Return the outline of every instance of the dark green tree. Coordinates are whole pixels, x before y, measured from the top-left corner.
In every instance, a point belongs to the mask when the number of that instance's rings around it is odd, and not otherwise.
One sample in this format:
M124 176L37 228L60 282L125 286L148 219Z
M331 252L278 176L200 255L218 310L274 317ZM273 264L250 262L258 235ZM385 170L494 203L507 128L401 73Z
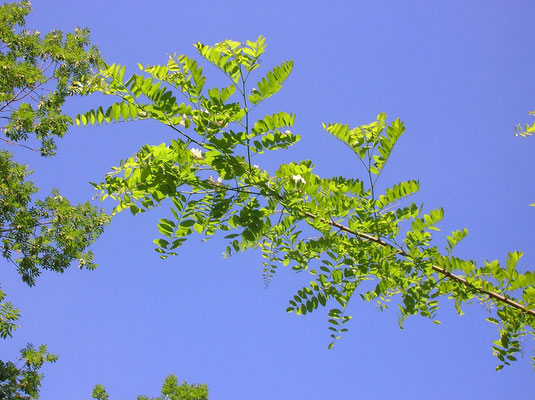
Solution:
M43 270L62 272L75 262L79 268L94 269L93 254L86 249L102 232L109 218L103 211L87 203L72 205L55 189L50 195L37 198L38 188L27 179L31 172L28 166L16 163L10 150L17 145L46 157L54 155L57 139L64 135L73 120L62 111L65 101L74 94L70 89L72 83L91 73L101 62L99 51L89 43L89 31L85 29L75 29L74 33L65 34L56 30L44 35L39 32L25 29L25 18L32 9L29 0L12 3L4 3L0 8L0 122L0 195L0 254L6 262L14 265L24 282L30 286L35 285L36 279ZM55 361L57 357L48 353L43 345L37 351L29 344L21 353L22 368L12 362L0 361L0 399L15 399L38 398L41 376L38 372L44 362ZM7 299L0 281L0 337L5 338L12 335L20 313Z

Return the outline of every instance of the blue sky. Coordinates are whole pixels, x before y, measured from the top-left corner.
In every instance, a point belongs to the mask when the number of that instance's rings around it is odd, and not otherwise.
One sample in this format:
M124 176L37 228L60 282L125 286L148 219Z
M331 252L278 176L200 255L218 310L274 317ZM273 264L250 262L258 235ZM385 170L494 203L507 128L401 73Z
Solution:
M265 35L268 45L261 72L289 58L296 64L283 90L262 107L263 114L281 110L297 113L295 130L303 139L292 151L280 152L265 162L267 167L292 160L313 159L318 175L364 176L357 159L342 144L322 131L321 122L343 122L354 126L371 122L380 111L405 121L407 129L393 153L381 182L384 187L405 179L420 179L421 193L413 198L429 209L444 206L445 212L441 235L466 226L471 234L457 249L457 255L477 260L504 259L508 251L524 251L523 268L535 269L535 208L527 206L535 201L533 149L535 140L514 137L514 124L529 121L528 111L534 110L533 49L533 1L411 1L265 2L239 1L95 1L37 0L27 26L45 32L55 28L70 31L76 26L89 27L106 60L127 65L135 73L137 63L164 63L171 52L195 55L194 42L214 43L226 39L243 41ZM44 273L35 288L26 288L7 264L2 281L9 297L24 313L14 338L1 344L2 358L15 358L18 349L28 342L45 343L61 357L57 364L46 368L41 399L88 399L95 383L104 383L113 399L134 399L137 394L157 395L165 375L172 373L188 381L209 384L212 399L285 399L526 398L533 393L533 373L529 358L534 352L533 341L527 337L524 358L497 374L490 346L497 333L478 304L464 308L466 315L458 318L451 302L443 301L439 326L414 316L399 331L395 305L386 313L356 299L349 308L354 317L344 338L329 352L326 310L302 317L284 313L288 300L307 277L281 269L268 290L264 289L260 255L253 252L223 260L224 241L201 243L194 236L177 257L161 261L153 250L152 240L157 237L156 221L168 212L164 209L134 217L121 213L93 248L100 269L91 272L72 269L62 275ZM172 139L172 133L154 123L134 123L92 128L73 128L60 144L57 157L44 160L17 151L18 157L35 169L34 180L42 188L56 187L72 201L83 201L94 195L88 181L100 181L106 172L145 143L156 144ZM74 114L102 101L98 98L72 101L68 109Z

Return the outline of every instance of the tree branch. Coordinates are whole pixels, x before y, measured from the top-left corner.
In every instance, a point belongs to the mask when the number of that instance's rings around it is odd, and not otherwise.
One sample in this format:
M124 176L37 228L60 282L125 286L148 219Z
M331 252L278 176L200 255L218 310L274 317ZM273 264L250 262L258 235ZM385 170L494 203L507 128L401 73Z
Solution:
M486 290L475 286L463 277L455 274L441 267L435 265L431 265L433 270L464 285L468 286L483 294L487 295L491 298L506 304L522 311L534 317L535 317L535 310L526 308L525 306L498 293ZM394 249L400 255L406 258L411 258L410 255L403 250L396 247L377 237L368 234L355 231L339 223L321 218L322 221L343 231L349 233L366 240ZM304 212L304 216L311 218L317 218L317 216L308 212Z

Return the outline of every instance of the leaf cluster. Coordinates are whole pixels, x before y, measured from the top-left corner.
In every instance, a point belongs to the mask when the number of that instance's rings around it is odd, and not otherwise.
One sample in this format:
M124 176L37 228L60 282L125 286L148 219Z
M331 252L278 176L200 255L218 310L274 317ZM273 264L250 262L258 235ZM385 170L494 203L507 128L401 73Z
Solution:
M53 155L56 147L54 138L64 136L72 119L61 111L65 100L73 94L70 88L72 82L80 79L101 63L101 57L95 46L89 46L89 30L76 28L74 33L63 34L61 31L55 30L43 36L38 30L30 31L25 28L25 18L32 9L29 0L20 2L4 4L0 9L0 118L6 121L5 125L0 127L5 142L10 143L24 142L34 135L40 143L40 153L45 156Z
M0 361L0 398L7 400L24 400L37 399L39 396L39 391L43 376L40 372L41 367L46 363L53 363L57 360L57 356L49 353L46 346L42 345L36 349L30 344L21 350L21 356L18 363Z
M179 386L177 377L174 375L168 375L165 379L161 389L161 397L137 396L137 400L208 400L208 388L206 384L189 384L184 380ZM92 394L92 398L98 400L108 400L109 396L104 386L98 383L93 390Z
M515 136L527 137L532 135L535 131L535 123L530 124L526 123L523 127L520 123L515 126ZM535 115L535 111L531 111L529 114L532 116Z
M32 201L32 196L37 190L31 181L25 180L29 173L26 167L14 162L8 152L0 150L0 244L3 258L15 264L24 282L33 286L42 269L63 272L76 259L79 268L95 269L92 252L86 250L87 246L91 243L102 233L104 225L108 222L109 218L106 214L87 203L73 206L55 190L43 200Z

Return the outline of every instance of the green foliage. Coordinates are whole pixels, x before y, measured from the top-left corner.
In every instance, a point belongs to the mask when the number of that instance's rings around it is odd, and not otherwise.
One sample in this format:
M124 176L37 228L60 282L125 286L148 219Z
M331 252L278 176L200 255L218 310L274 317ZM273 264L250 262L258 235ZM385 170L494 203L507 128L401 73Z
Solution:
M480 264L453 256L454 246L467 235L467 230L458 230L448 236L445 251L440 250L433 235L445 212L440 208L424 213L423 207L409 201L408 197L418 191L418 180L397 183L381 193L377 193L377 181L405 127L399 119L388 123L386 114L379 114L374 122L353 128L339 123L324 124L325 130L350 148L361 162L365 172L362 179L339 177L324 178L316 174L311 160L282 164L273 174L255 165L257 158L295 144L300 138L290 130L294 123L294 114L279 112L251 121L250 111L278 91L291 70L292 62L285 62L269 71L256 85L257 89L248 89L249 74L260 66L260 58L265 48L265 40L261 37L255 42L240 43L228 40L212 46L197 44L196 48L204 59L218 68L227 77L230 87L208 88L201 65L187 56L172 56L166 64L140 68L145 75L134 74L125 80L125 68L114 65L102 70L98 76L80 83L79 93L99 92L117 97L121 100L105 112L98 108L77 117L77 123L96 125L122 120L153 119L173 130L176 135L170 143L143 147L134 155L113 168L102 183L95 185L103 199L110 197L116 201L115 213L127 209L135 214L163 204L170 207L169 217L159 220L158 229L162 237L155 240L156 250L163 258L175 254L190 234L199 233L205 240L222 231L227 243L225 256L256 247L261 250L265 283L269 283L280 265L311 274L310 284L298 290L290 301L287 311L302 315L327 306L331 346L347 331L351 318L346 308L354 297L377 304L381 310L388 308L393 297L399 310L400 327L408 316L421 315L436 323L440 299L451 298L461 314L463 304L478 302L488 309L491 320L500 328L500 337L493 349L502 365L506 365L519 350L522 336L535 330L535 293L532 272L521 273L515 269L520 253L511 253L503 268L497 261Z
M386 114L382 113L378 115L376 122L351 129L347 125L343 125L338 123L332 124L324 124L324 129L339 139L356 153L360 159L368 162L368 170L375 175L379 175L385 164L396 142L403 133L405 129L403 124L399 119L395 121L389 126L386 125Z
M37 31L29 31L25 29L25 18L31 10L30 1L21 1L16 3L6 4L0 7L0 39L2 46L0 53L0 116L9 122L0 128L5 137L1 139L8 143L25 141L34 135L40 143L40 154L47 156L53 155L56 147L54 138L63 136L72 121L70 117L62 113L62 107L67 97L72 94L69 88L72 82L89 73L91 68L99 64L100 56L96 48L84 49L89 43L89 31L85 29L76 29L74 33L65 34L56 30L43 36Z
M16 2L0 6L0 39L3 45L0 54L0 114L7 124L0 129L5 138L0 138L6 144L17 145L34 135L41 142L41 155L51 156L55 147L54 137L62 137L72 120L62 113L62 107L67 97L73 94L69 88L74 79L80 79L101 61L96 48L85 49L88 43L88 30L76 30L74 34L63 35L61 31L54 31L41 38L39 31L30 32L24 29L26 16L32 10L29 1ZM110 219L104 213L88 203L73 206L55 190L43 200L32 199L38 190L27 178L31 173L27 166L18 164L7 150L0 150L0 246L3 258L15 265L23 280L30 286L34 284L42 269L62 272L75 260L80 268L94 269L93 255L85 249L102 233L103 227ZM13 326L3 325L6 320L2 319L2 336L11 334ZM12 321L15 311L6 303L1 303L7 308L3 308Z
M535 131L535 123L531 124L531 125L526 123L524 127L523 128L520 123L515 126L515 136L519 136L526 137L531 136ZM529 114L533 116L535 115L535 111L531 111Z
M137 400L208 400L208 388L206 384L189 384L184 381L179 385L176 375L170 375L165 378L161 391L162 396L160 397L137 396ZM109 396L106 391L105 387L103 385L97 384L93 390L92 397L97 400L108 400Z
M79 268L94 269L93 254L85 250L101 233L108 220L107 215L87 203L73 206L55 190L43 200L32 201L32 197L37 191L32 182L25 180L29 173L26 167L14 162L8 152L0 150L0 247L4 258L16 265L23 281L32 287L41 269L63 272L73 261L77 262Z
M21 354L20 363L24 364L20 366L12 362L5 362L0 360L0 398L4 400L22 400L37 399L39 396L39 391L43 375L38 373L45 362L52 363L57 360L57 356L53 354L48 353L46 346L41 345L37 350L30 344L21 350Z
M97 400L107 400L109 399L109 395L108 395L104 386L100 384L97 384L93 390L92 394L92 398L96 399Z
M515 136L520 136L525 138L532 135L535 131L535 123L531 124L525 124L525 125L524 129L521 124L517 124L515 127L515 132L516 130ZM530 115L535 116L535 111L533 111L529 113ZM535 208L535 203L531 203L530 206L534 206Z
M4 301L5 297L5 292L2 290L0 290L0 337L3 339L12 336L13 331L18 327L14 322L18 320L20 313L10 302Z
M208 388L206 384L187 384L184 380L179 386L176 375L168 375L165 380L161 391L163 398L167 398L171 400L208 400Z
M0 129L0 140L4 145L19 146L38 152L43 156L52 156L56 147L55 139L64 135L73 120L61 111L66 99L75 94L70 88L74 80L79 80L90 73L92 68L100 64L100 56L95 47L89 47L88 30L84 29L65 35L59 31L53 31L43 36L37 31L31 32L25 29L25 18L32 9L29 0L0 5L0 117L5 123ZM38 189L27 178L31 173L27 166L16 162L9 151L0 148L0 244L1 256L16 267L23 281L32 287L43 270L62 272L75 261L80 268L94 269L93 254L86 249L102 232L109 219L105 213L88 203L72 205L54 189L50 195L40 199L35 199ZM20 368L15 363L0 361L0 399L24 399L37 398L42 376L38 372L44 362L54 362L57 357L48 353L45 346L41 346L37 351L30 345L21 351L24 366ZM12 337L20 313L5 297L5 292L0 289L0 338ZM31 147L32 142L36 142L39 149Z

